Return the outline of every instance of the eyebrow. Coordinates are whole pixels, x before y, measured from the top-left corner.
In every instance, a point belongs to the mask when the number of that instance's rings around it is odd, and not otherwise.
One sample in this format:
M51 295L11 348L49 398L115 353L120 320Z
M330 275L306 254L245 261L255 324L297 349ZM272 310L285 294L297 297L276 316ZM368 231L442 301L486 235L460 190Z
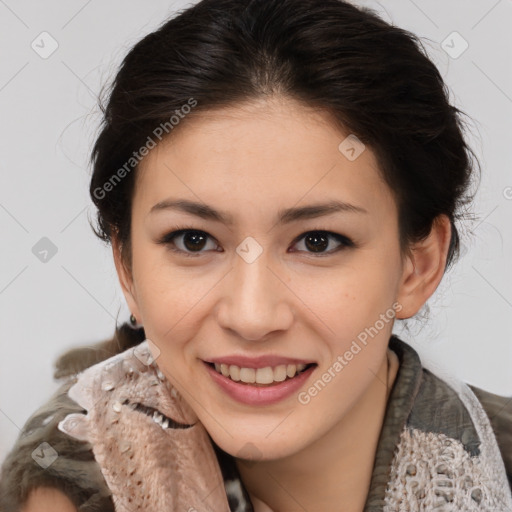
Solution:
M368 211L361 207L337 200L333 200L328 202L309 205L307 206L283 209L278 212L277 219L277 224L284 224L296 221L309 219L341 212L354 213L361 213L368 214ZM220 222L226 225L234 225L234 220L231 214L217 210L206 204L183 199L176 200L170 199L166 199L155 204L150 210L149 214L165 210L175 210L180 211L194 215L204 219Z

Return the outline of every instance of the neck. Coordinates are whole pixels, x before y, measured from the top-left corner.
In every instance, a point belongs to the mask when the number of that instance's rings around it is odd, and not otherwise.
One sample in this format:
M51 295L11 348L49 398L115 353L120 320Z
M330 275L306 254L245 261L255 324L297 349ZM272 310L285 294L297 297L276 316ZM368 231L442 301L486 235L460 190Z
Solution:
M339 512L341 503L344 512L359 512L363 510L369 489L378 442L389 394L397 373L399 364L396 354L388 349L377 374L362 398L333 429L320 439L303 450L290 456L276 460L259 461L246 466L241 460L235 460L241 478L254 506L255 512L302 512L306 510L321 510L325 512Z

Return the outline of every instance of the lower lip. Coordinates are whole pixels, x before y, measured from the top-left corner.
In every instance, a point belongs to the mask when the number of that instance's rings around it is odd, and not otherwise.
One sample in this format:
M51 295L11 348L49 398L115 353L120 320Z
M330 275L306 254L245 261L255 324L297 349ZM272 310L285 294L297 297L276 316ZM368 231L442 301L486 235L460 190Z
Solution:
M243 384L232 380L219 373L207 363L203 361L204 365L214 381L233 399L245 404L252 405L269 405L280 401L288 397L301 388L312 373L317 365L312 366L295 377L273 385L261 387L248 384Z

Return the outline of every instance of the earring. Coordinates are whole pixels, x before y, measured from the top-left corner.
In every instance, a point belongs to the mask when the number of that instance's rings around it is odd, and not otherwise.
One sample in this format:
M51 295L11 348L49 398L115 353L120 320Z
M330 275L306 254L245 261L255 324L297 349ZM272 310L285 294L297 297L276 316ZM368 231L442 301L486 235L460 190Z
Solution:
M130 322L132 326L136 326L137 322L135 317L132 313L130 316Z

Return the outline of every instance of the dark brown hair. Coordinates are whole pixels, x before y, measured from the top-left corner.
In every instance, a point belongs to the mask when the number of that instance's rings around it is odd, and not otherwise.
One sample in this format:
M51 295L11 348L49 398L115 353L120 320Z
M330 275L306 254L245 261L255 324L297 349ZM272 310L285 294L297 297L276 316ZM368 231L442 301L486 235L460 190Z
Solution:
M449 90L418 37L381 19L374 11L339 0L203 0L187 9L183 10L137 43L125 57L112 84L108 100L100 106L105 117L91 155L93 171L90 187L91 197L98 210L96 235L108 243L116 235L123 249L123 258L131 269L130 229L131 209L136 169L132 155L145 145L157 127L166 124L174 116L181 123L187 123L184 107L194 101L196 105L188 115L276 95L283 95L330 114L344 132L354 134L375 152L382 176L396 198L399 215L400 246L403 255L415 243L428 236L437 217L445 213L451 221L453 231L445 271L459 255L460 239L454 220L467 214L465 207L474 199L469 190L476 156L464 140L462 111L449 103ZM105 184L124 166L123 176L105 191Z

